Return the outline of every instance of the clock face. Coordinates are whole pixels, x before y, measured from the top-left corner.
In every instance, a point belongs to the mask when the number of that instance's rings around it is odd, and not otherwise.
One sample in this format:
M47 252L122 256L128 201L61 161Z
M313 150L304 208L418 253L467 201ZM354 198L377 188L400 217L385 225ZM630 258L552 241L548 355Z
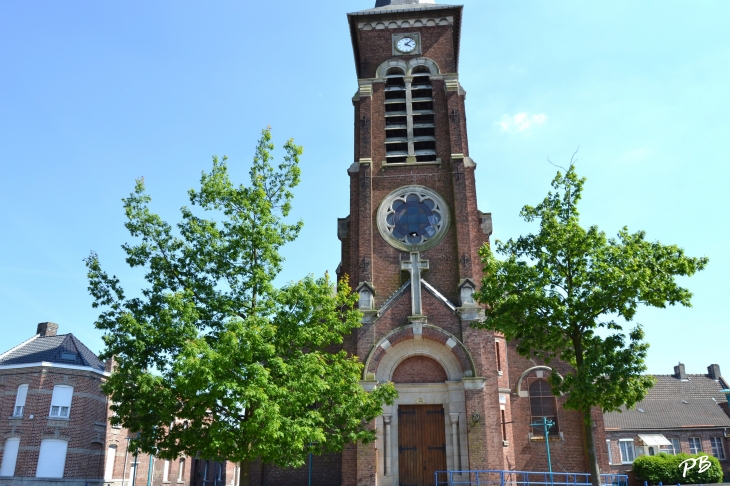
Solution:
M416 41L410 37L404 37L398 41L396 45L397 49L401 52L408 53L414 51L417 45Z

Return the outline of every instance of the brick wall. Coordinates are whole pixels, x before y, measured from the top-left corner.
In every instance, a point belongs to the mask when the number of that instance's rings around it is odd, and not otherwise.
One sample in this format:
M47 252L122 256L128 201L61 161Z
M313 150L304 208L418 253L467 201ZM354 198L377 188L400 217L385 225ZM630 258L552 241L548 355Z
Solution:
M441 365L433 359L423 356L416 356L406 359L399 365L393 373L392 381L395 383L437 383L446 381L447 377L446 373Z
M537 359L527 359L517 354L514 345L510 344L508 348L508 358L510 365L510 388L513 392L510 397L513 418L515 422L512 426L515 452L515 465L517 470L546 470L547 466L545 445L542 439L530 439L531 427L530 397L519 397L517 383L523 371L541 364ZM558 426L563 438L551 438L550 446L554 472L588 472L589 468L584 448L584 437L582 416L579 412L562 408L568 397L557 397ZM604 473L609 471L602 416L599 410L593 410L592 417L594 424L594 438L599 466ZM523 379L521 389L526 391L534 380L539 379L533 371ZM565 363L551 362L553 370L565 375L570 369ZM549 372L544 370L544 378L549 377Z
M43 439L60 439L68 441L68 447L64 478L81 480L102 478L106 425L106 398L100 388L103 379L102 375L89 371L58 368L34 367L30 368L8 369L0 371L0 433L5 438L20 437L20 446L15 472L17 477L35 477L41 443ZM53 389L55 385L66 385L74 387L69 418L49 418ZM18 388L22 384L29 384L23 418L11 418Z

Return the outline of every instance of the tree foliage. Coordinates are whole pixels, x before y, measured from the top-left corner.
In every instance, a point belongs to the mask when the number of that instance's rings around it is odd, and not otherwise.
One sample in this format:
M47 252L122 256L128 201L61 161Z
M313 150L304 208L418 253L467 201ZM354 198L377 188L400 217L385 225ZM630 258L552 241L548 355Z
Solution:
M95 253L86 259L93 307L103 309L95 325L104 332L104 357L115 357L116 366L104 389L114 403L112 421L140 434L129 446L169 459L184 454L240 461L258 457L281 466L301 465L306 454L340 450L348 442L374 440L374 433L365 424L381 413L382 403L392 403L396 390L389 384L366 394L359 384L363 365L340 349L343 337L360 326L361 315L356 308L357 299L345 281L336 288L327 276L316 278L310 276L277 288L273 281L282 269L281 246L296 239L303 222L285 223L291 211L292 190L300 181L299 158L303 149L289 140L284 146L286 157L277 167L273 165L270 129L262 132L250 172L250 185L235 186L229 178L227 162L214 157L211 172L203 173L199 190L189 190L190 207L183 207L176 229L150 210L150 199L140 178L133 193L123 201L127 219L125 226L137 242L123 245L129 266L144 268L147 285L136 297L127 297L118 279L105 273Z
M580 225L577 205L581 197L585 180L577 176L573 163L565 173L558 172L552 183L552 190L538 206L523 206L521 216L528 222L539 222L539 232L496 243L496 252L486 245L480 250L485 273L477 299L486 305L486 320L478 326L504 333L506 339L516 342L517 352L524 356L541 358L547 363L557 358L571 365L572 372L562 375L552 373L550 379L554 394L568 394L564 406L583 413L592 469L595 464L595 451L590 423L590 408L599 407L605 411L616 411L623 405L631 407L643 399L654 379L643 374L646 370L644 363L648 348L641 326L637 325L624 334L624 323L632 321L640 304L661 308L677 304L690 307L691 292L676 283L676 276L690 276L706 267L708 259L689 257L677 246L647 241L643 231L632 233L624 226L615 238L609 238L595 226L585 229Z

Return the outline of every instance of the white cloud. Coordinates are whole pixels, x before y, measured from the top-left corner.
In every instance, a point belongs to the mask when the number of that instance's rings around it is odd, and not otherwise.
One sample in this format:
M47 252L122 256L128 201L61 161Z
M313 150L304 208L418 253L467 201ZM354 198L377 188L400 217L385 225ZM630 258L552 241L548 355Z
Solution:
M497 122L503 132L518 133L527 131L533 127L543 125L547 119L547 115L543 113L532 115L526 112L518 113L512 116L508 115L504 115L501 121Z

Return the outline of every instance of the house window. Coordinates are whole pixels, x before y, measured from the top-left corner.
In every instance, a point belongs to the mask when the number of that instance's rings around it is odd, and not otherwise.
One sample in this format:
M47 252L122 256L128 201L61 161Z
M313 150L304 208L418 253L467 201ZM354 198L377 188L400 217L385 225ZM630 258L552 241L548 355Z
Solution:
M107 454L105 471L104 480L107 481L111 481L113 477L117 446L115 445L110 445L108 448Z
M721 437L710 437L710 442L712 450L712 455L720 460L725 460L725 453L724 448Z
M44 439L41 443L36 473L36 477L49 478L62 478L64 474L68 444L66 440L50 439Z
M611 447L611 440L607 439L606 441L608 454L608 461L609 465L612 464L613 464L612 452Z
M6 476L10 477L14 476L19 446L20 438L8 438L5 444L2 462L0 466L0 476Z
M672 444L670 445L660 446L660 452L668 454L675 455L680 452L680 446L679 439L675 438L667 438Z
M23 416L29 384L23 384L18 387L16 398L15 406L13 410L13 417L21 417Z
M51 402L50 417L69 418L73 392L73 387L64 385L56 385L54 388Z
M179 467L177 479L178 482L182 482L184 478L184 472L185 464L186 462L184 458L179 459Z
M165 459L163 469L163 482L169 482L169 477L170 461Z
M702 450L701 442L700 438L689 438L689 442L690 452L692 454L696 454L703 451Z
M543 417L555 424L548 429L548 436L558 436L559 432L556 401L549 384L546 380L539 379L530 385L529 390L532 423L537 423L541 422ZM545 436L543 427L532 427L532 436L539 437Z
M502 371L501 364L501 354L500 343L501 342L497 341L495 342L495 346L497 365L497 371L500 372Z
M628 464L633 463L635 458L634 439L620 439L619 443L620 447L621 463L624 464Z
M118 413L115 411L110 407L109 410L110 418L113 419L118 417ZM121 424L114 424L110 426L114 429L121 429ZM117 406L117 403L114 403L113 406Z

